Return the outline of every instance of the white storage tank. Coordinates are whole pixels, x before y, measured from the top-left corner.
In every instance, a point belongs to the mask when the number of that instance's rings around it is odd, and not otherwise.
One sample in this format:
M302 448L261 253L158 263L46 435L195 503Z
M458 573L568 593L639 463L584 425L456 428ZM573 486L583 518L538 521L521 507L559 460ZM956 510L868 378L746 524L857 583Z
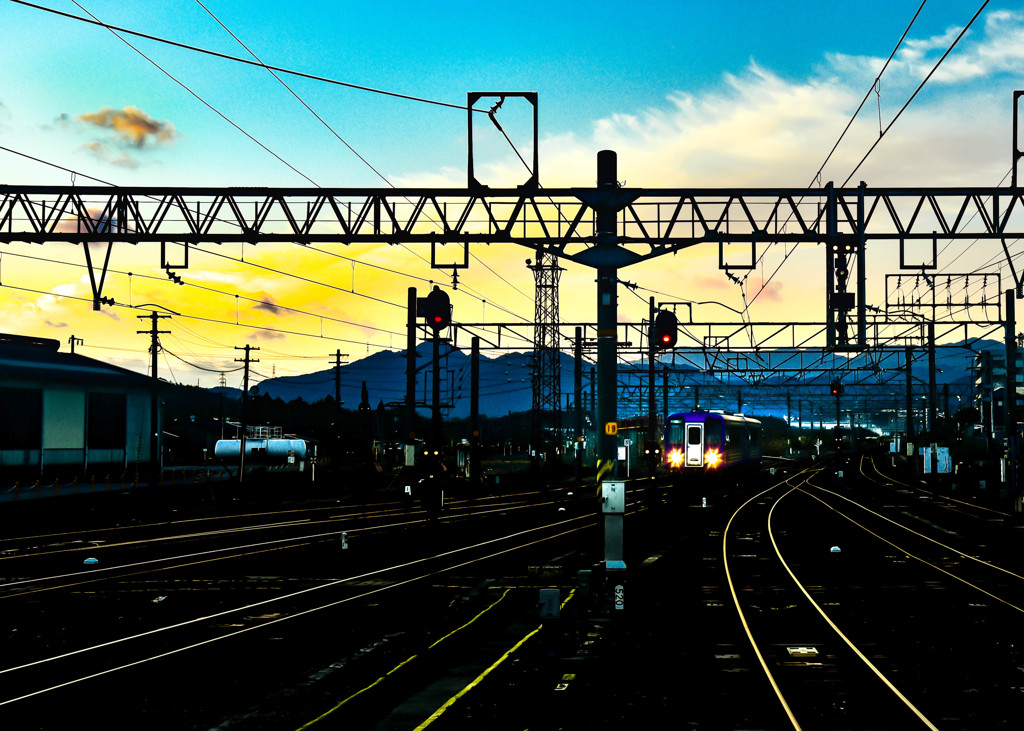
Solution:
M245 444L245 453L246 459L263 459L269 461L288 461L289 457L295 460L302 460L306 458L307 450L306 441L299 439L275 439L247 438ZM214 457L225 459L239 459L241 440L237 439L217 440L214 450Z

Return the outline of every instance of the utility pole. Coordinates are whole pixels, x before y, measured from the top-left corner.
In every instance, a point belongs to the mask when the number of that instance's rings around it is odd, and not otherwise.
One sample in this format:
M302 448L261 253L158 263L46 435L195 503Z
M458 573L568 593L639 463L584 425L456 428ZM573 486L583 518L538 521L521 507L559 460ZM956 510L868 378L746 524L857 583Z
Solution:
M342 358L347 358L349 354L341 354L339 348L333 356L334 360L334 389L335 406L333 422L334 426L333 433L333 438L330 451L336 458L341 452L340 448L341 436L341 409L342 405L341 394L341 376L340 369L342 364Z
M931 443L935 443L935 423L937 412L937 392L936 369L935 332L935 322L930 322L927 327L928 347L928 369L929 373L928 380L928 422L927 429L930 434Z
M787 389L786 396L787 418L786 420L787 424L787 454L792 454L792 409L791 394Z
M602 150L597 155L597 183L599 198L595 201L596 239L596 250L601 261L597 267L597 369L598 385L597 422L598 436L599 482L603 471L606 478L617 478L617 318L618 252L617 213L620 208L616 197L619 187L617 176L617 156L614 151ZM623 536L624 504L605 492L604 521L604 554L606 571L625 571ZM618 489L624 490L624 483L619 483Z
M340 396L340 369L342 365L347 365L347 362L343 364L341 358L347 358L349 354L341 354L339 348L333 356L334 360L334 364L335 401L337 409L340 410L342 402Z
M836 451L838 452L842 451L842 445L840 429L841 427L841 417L840 390L835 390L835 416L836 420L835 435L835 443Z
M905 367L906 371L905 400L906 422L905 431L907 444L913 444L915 437L914 430L913 407L912 378L912 346L905 346ZM911 453L906 456L913 456Z
M471 431L469 461L469 473L470 487L474 489L473 496L477 495L476 491L481 485L479 445L480 439L479 405L480 353L480 339L477 335L471 339L471 384L470 407L470 427Z
M137 334L149 334L151 338L150 352L151 356L151 377L152 381L151 394L150 462L150 485L157 484L162 463L160 434L159 401L158 354L160 347L158 334L169 334L171 331L159 331L158 324L160 319L169 319L171 315L163 315L151 310L150 315L137 315L138 319L150 318L151 326L149 330L137 331Z
M657 436L658 432L656 414L656 388L655 384L656 372L656 349L653 334L656 306L653 295L649 300L648 351L648 379L647 404L648 424L645 442L648 456L647 464L648 476L653 479L657 462L656 446L658 441Z
M662 371L662 422L663 428L667 427L669 411L669 374L667 370Z
M406 361L405 424L405 430L403 442L410 445L415 443L414 421L415 417L416 354L417 300L417 291L415 287L409 287L407 301L407 328Z
M582 327L577 326L575 330L574 349L574 399L575 407L573 417L573 441L574 477L576 484L580 483L582 476L582 463L583 453L581 448L582 444L583 396L582 387L582 350L583 342Z
M442 443L442 430L440 384L440 347L441 337L439 331L435 331L432 338L432 375L431 392L432 396L431 407L431 449L440 450Z
M244 350L245 354L243 359L236 358L234 362L243 362L243 381L242 404L241 426L240 433L240 462L238 476L240 485L244 480L244 468L247 431L247 412L249 384L249 370L250 364L260 362L250 358L250 351L258 351L259 347L251 347L248 343L243 347L236 346L235 350Z
M74 335L69 337L68 342L70 346L70 353L75 355L75 347L76 343L79 344L84 345L83 339L75 337Z
M1016 403L1017 398L1016 381L1015 292L1011 289L1005 291L1006 312L1005 335L1006 381L1004 392L1004 433L1006 437L1007 464L1006 473L1008 492L1014 504L1014 512L1020 512L1024 509L1017 485L1017 426Z

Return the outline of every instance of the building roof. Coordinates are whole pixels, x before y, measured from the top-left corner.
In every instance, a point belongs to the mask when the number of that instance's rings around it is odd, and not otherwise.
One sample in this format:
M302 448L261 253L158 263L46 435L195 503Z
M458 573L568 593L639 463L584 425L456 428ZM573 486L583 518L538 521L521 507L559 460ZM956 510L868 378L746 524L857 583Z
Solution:
M0 333L0 386L23 385L26 381L38 383L55 382L73 383L91 386L119 386L126 389L150 388L153 380L139 373L78 354L59 352L60 343L56 340Z

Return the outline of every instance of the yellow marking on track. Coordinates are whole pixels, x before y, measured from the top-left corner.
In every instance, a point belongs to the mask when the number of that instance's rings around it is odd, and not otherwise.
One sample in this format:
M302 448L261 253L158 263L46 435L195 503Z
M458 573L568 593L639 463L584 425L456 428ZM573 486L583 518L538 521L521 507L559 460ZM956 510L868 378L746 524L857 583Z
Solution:
M389 676L416 659L420 655L412 655L367 686L349 696L324 713L300 727L297 731L302 731L314 725L339 709L350 701L376 686ZM430 645L427 649L432 649L453 635L472 624L504 600L512 588L507 588L500 597L466 623L445 635Z
M444 705L432 714L426 721L415 728L414 731L420 731L426 728L436 720L445 712L457 701L467 693L524 644L533 636L542 629L542 625L540 625L525 636L475 679L458 693L447 701Z
M493 603L479 613L463 625L443 636L428 647L429 650L436 646L456 633L469 626L500 603L507 596L511 589L506 589L502 595Z

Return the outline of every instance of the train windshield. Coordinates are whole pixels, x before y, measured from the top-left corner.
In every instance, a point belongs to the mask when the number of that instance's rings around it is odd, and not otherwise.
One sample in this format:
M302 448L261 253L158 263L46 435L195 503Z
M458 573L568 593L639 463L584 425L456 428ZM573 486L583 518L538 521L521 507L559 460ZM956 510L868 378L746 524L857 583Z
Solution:
M687 430L687 444L692 445L698 445L701 443L702 429L698 426L694 425L690 425Z
M673 419L669 421L667 433L667 442L670 444L680 444L682 441L684 426L683 421L679 419Z

